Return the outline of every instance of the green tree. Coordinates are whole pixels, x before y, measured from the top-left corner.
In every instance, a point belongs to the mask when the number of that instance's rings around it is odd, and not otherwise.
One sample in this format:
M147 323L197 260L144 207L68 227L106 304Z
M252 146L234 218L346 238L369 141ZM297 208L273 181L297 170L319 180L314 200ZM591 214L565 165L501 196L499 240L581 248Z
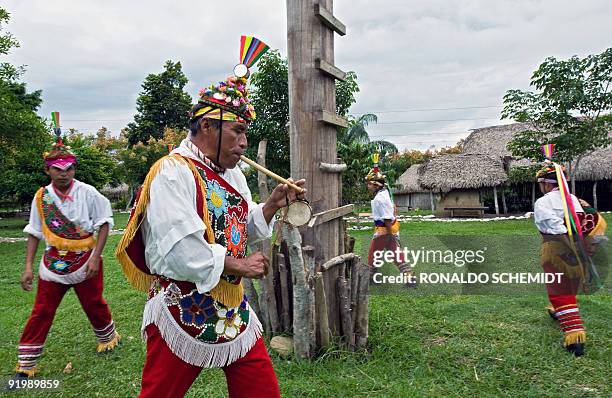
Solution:
M188 123L188 113L190 109L192 99L184 90L185 85L189 82L182 70L181 63L168 60L164 66L164 71L159 74L149 74L142 85L143 90L137 100L137 113L134 117L134 122L127 124L126 133L130 147L138 142L147 143L150 138L161 139L166 128L181 129L186 128Z
M257 70L252 76L250 82L252 86L251 99L256 112L256 118L249 126L248 133L249 147L246 155L252 159L256 158L258 144L262 139L267 139L266 160L266 167L280 175L289 175L290 164L289 159L289 137L287 125L289 121L289 114L288 71L287 60L283 58L277 50L272 50L265 54L257 63Z
M63 140L77 156L76 179L100 189L113 181L115 170L117 166L112 157L107 153L94 145L95 140L95 136L86 136L72 128Z
M290 169L289 133L287 127L289 119L288 67L286 58L283 58L277 50L272 50L265 54L257 63L257 70L251 77L252 90L251 98L258 117L249 125L249 147L247 151L247 156L254 159L256 156L258 144L262 139L267 139L266 167L280 175L289 175ZM342 116L347 116L349 108L355 101L355 94L359 91L356 74L348 71L345 82L336 81L336 112ZM249 180L252 186L255 186L256 173L254 173Z
M555 143L554 160L567 163L574 191L574 176L582 157L599 148L609 145L612 141L608 135L612 102L612 47L602 53L581 58L574 56L566 60L558 60L553 57L547 58L534 73L531 79L531 85L538 91L509 90L504 97L504 107L501 118L513 119L519 122L530 122L531 128L527 131L516 134L507 145L514 156L526 158L536 161L543 161L543 156L540 151L540 145L548 143Z
M390 142L382 140L371 140L367 131L367 126L371 123L377 123L377 116L374 114L365 114L355 118L349 116L349 127L346 129L340 129L338 133L338 153L347 165L347 169L343 174L342 178L343 184L343 202L347 203L365 201L369 196L365 183L355 184L355 181L364 181L363 179L372 166L371 155L377 152L381 154L381 160L380 167L386 167L384 171L390 183L393 183L399 175L394 167L389 167L395 164L386 156L397 154L398 151L396 146Z
M4 9L0 7L0 55L5 55L9 53L11 49L20 47L20 45L16 38L9 32L5 32L3 26L9 22L10 18L10 14ZM7 81L15 81L24 72L24 68L20 66L15 66L6 62L0 62L0 79Z
M123 171L123 181L127 183L133 193L138 186L142 184L152 165L159 159L169 153L168 145L177 145L187 136L187 131L167 128L164 131L163 137L159 139L151 138L145 143L140 142L129 148L125 147L117 152L117 157L119 166Z
M384 140L371 140L366 128L371 123L377 123L378 119L375 114L365 114L355 118L349 118L349 127L340 131L338 139L340 144L347 145L354 142L369 146L374 151L385 152L390 154L394 154L398 152L397 147L391 142Z
M50 142L51 136L46 125L36 112L42 102L41 91L27 92L26 84L19 81L20 75L26 71L23 67L17 67L3 61L0 65L0 129L0 198L13 204L20 205L28 205L37 189L48 181L42 170L42 154ZM19 43L12 34L5 32L4 26L9 20L9 13L0 7L0 55L6 55L14 48L19 47Z

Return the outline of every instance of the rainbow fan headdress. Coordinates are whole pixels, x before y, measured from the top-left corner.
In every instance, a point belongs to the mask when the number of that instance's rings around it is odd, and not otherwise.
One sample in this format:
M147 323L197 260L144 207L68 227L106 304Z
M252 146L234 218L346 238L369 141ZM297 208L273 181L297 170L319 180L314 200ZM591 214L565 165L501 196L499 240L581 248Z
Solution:
M269 50L269 46L257 38L250 36L246 36L242 35L240 41L240 52L239 57L240 63L234 67L234 75L237 77L243 77L248 78L250 75L250 68Z
M223 81L200 90L198 103L192 109L190 115L192 119L203 116L208 118L236 122L249 122L255 119L255 111L250 101L247 85L251 67L265 54L269 47L258 39L251 36L242 36L240 42L240 63L234 67L234 75L229 76Z

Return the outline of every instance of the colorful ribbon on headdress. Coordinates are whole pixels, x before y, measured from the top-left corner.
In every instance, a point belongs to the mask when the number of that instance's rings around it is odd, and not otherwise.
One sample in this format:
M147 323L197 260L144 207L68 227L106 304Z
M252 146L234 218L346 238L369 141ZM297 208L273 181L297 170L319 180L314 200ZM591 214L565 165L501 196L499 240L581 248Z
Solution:
M210 106L206 106L199 109L193 114L192 118L204 115L207 118L219 120L245 123L245 119L237 115L226 110L226 111L221 112L221 109Z
M265 43L254 37L250 36L246 36L242 35L240 41L240 62L250 68L268 51L269 47Z

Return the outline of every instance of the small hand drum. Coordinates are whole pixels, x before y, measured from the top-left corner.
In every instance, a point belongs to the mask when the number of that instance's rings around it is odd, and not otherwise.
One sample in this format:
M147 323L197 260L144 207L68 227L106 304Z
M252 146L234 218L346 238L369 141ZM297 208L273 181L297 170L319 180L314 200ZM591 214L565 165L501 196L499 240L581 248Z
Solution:
M312 209L307 200L298 199L292 202L287 206L283 208L282 213L282 219L286 222L296 227L300 227L307 224L311 220L312 216Z

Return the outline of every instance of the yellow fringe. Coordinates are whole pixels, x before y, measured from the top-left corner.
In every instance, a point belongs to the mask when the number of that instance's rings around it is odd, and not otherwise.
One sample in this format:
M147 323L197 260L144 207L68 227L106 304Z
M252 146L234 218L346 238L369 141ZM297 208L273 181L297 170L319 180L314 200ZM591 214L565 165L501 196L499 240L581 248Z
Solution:
M586 341L586 332L583 330L579 331L575 331L567 333L564 336L564 347L567 347L569 345L579 343L585 343Z
M28 369L24 369L20 368L18 364L17 364L15 369L15 373L22 373L26 374L28 378L33 377L34 377L37 372L38 372L38 368Z
M565 257L569 254L574 252L571 248L571 244L567 241L565 236L563 243L562 241L547 241L542 243L540 252L541 256L541 264L551 263L556 269L564 274L567 278L574 279L583 278L583 266L579 263L571 264L565 261ZM579 257L573 256L577 259Z
M157 161L151 168L144 181L140 196L133 215L130 219L116 250L115 255L120 263L123 271L130 284L138 290L144 291L148 291L155 277L147 274L143 272L135 266L125 251L141 225L137 221L143 216L150 200L150 186L153 180L161 169L164 160L180 161L187 165L198 182L203 200L203 221L205 225L207 242L211 244L215 243L214 238L214 234L209 216L206 199L206 186L204 181L194 164L188 159L186 159L179 155L169 155ZM242 284L236 285L221 279L218 285L213 288L210 292L213 299L229 307L238 307L242 301L244 293Z
M52 232L48 227L44 219L43 206L43 198L44 188L40 188L36 194L36 200L37 206L42 222L42 232L45 239L48 244L60 250L73 251L85 251L95 248L96 242L93 235L85 239L74 240L72 239L66 239L59 236Z
M111 351L118 345L121 339L121 337L116 331L113 339L106 343L98 343L97 348L97 352L100 353L104 352Z
M230 283L223 279L220 279L219 283L210 291L211 297L215 300L229 307L238 307L241 303L243 299L244 295L244 290L242 284L242 282L238 285Z
M150 186L154 178L160 171L165 160L174 158L166 156L157 161L150 169L144 181L140 196L133 215L130 219L125 229L121 239L115 251L115 255L120 263L123 271L128 281L135 289L147 292L154 277L145 273L138 269L130 259L126 252L127 248L134 238L140 226L141 218L144 214L150 200Z

